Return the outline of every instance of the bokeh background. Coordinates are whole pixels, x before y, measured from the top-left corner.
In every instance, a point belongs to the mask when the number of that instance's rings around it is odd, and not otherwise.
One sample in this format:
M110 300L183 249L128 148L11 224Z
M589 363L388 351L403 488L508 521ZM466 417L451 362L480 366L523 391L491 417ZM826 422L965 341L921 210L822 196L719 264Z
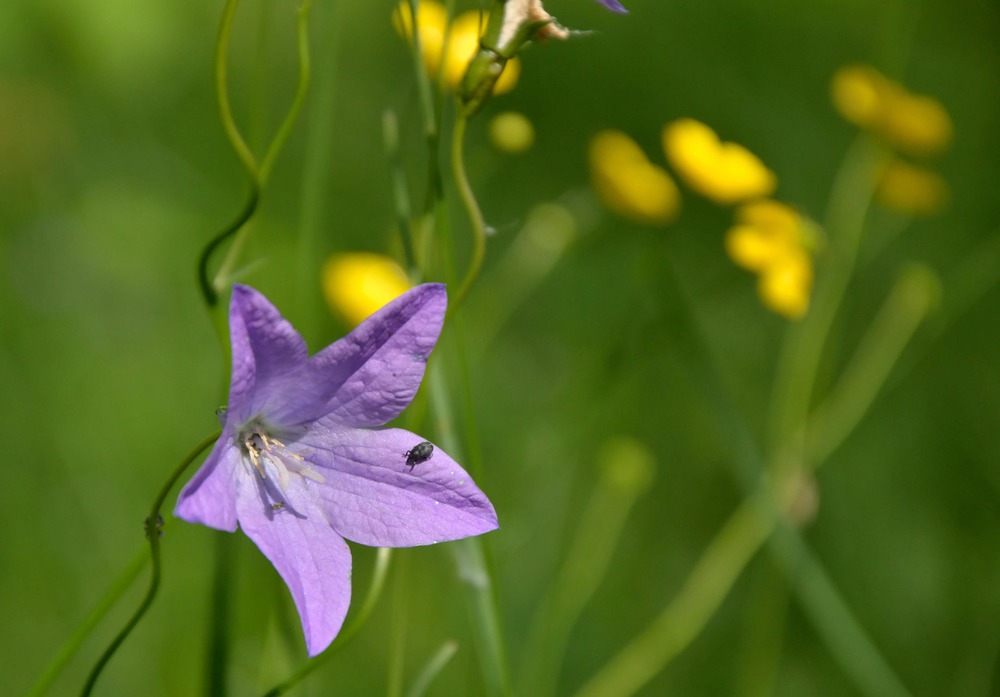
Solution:
M1000 695L1000 340L997 237L1000 227L1000 9L987 0L631 0L627 16L612 15L591 0L550 0L546 8L568 26L593 32L527 50L518 88L490 103L470 127L467 155L469 176L495 234L490 243L483 280L466 305L465 337L483 467L479 483L496 505L503 529L489 536L511 668L517 677L530 627L599 479L602 447L622 435L648 446L656 464L654 481L633 506L605 578L577 624L559 678L559 695L572 693L674 596L707 543L744 495L696 364L706 344L749 431L761 438L777 353L789 321L760 306L752 277L727 260L721 243L732 214L684 190L684 212L666 229L636 226L604 210L588 184L587 145L601 128L622 128L661 164L660 128L674 118L693 116L757 153L779 176L779 197L821 220L835 174L856 132L829 105L829 79L843 64L863 62L944 103L956 125L953 146L937 163L953 194L944 214L916 221L860 265L828 345L819 387L851 353L903 263L919 259L940 274L943 302L917 334L872 409L817 476L818 509L802 535L882 655L913 695ZM213 97L212 57L222 2L9 0L0 4L0 425L0 694L22 694L113 580L143 546L142 521L153 497L175 464L212 429L228 370L197 291L194 263L201 248L241 207L247 182L221 131ZM318 0L312 22L314 69L310 100L270 180L244 259L259 261L242 278L270 296L316 350L346 330L321 300L320 265L336 250L396 250L392 194L382 139L382 112L391 108L400 119L403 160L419 201L426 161L410 54L390 24L391 0ZM702 633L640 695L863 695L791 592L796 576L782 572L766 550L757 555ZM460 648L429 694L482 694L468 617L446 549L403 550L380 606L357 639L298 690L298 694L382 695L397 641L407 683L443 641L455 638ZM202 691L216 533L167 518L162 591L152 610L101 677L101 694L194 695ZM246 539L232 536L230 693L258 695L304 660L297 622L278 577ZM229 66L234 109L253 146L265 144L295 87L294 2L245 0L237 15ZM573 211L575 237L556 265L524 298L505 298L499 262L533 207L553 201ZM139 601L142 579L69 663L52 694L75 694L100 651ZM493 113L523 111L537 129L534 148L514 157L491 147L485 127ZM375 551L355 546L355 598L365 590ZM467 260L466 226L455 205L456 256ZM977 268L971 303L948 303Z

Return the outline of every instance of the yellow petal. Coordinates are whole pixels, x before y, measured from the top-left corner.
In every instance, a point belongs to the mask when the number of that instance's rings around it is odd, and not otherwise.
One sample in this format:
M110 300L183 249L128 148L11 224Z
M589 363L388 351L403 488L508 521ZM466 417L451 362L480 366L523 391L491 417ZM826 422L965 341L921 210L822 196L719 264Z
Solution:
M359 252L333 255L326 262L322 271L322 285L324 297L330 309L352 326L358 325L366 318L410 288L409 280L403 269L390 258L379 254Z
M790 319L799 319L805 315L808 310L813 279L812 261L806 253L801 250L787 255L766 268L758 278L758 295L766 307Z
M920 156L932 155L943 151L950 143L953 133L952 122L946 110L940 102L930 97L910 94L903 89L892 93L886 104L886 110L879 127L881 134L893 145L905 152Z
M589 156L592 184L601 199L608 208L622 216L637 223L656 226L668 224L675 219L680 207L680 195L676 185L664 169L649 162L639 146L627 135L618 131L608 130L597 134L591 141Z
M776 177L755 155L741 145L721 142L715 132L707 126L692 119L681 119L666 126L663 131L663 143L666 156L681 178L694 190L720 204L732 204L747 199L770 195L777 186Z
M835 73L831 85L831 98L836 109L846 121L865 128L873 126L883 117L887 93L893 88L891 81L871 66L863 65L850 65L841 68Z
M949 200L949 189L945 180L933 171L897 160L884 167L880 176L876 193L879 203L889 209L910 216L920 216L931 215L941 212Z
M799 246L795 229L779 227L760 227L749 225L736 225L727 232L725 243L727 253L734 263L748 270L759 272L776 263L797 250Z

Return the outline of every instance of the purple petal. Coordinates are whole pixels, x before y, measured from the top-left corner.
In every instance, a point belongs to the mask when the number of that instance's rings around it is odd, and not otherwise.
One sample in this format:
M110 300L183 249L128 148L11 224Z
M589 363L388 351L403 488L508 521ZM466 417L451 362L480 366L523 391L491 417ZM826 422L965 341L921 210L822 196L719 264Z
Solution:
M199 470L185 486L179 495L174 513L177 517L192 523L200 523L220 530L235 532L237 525L234 478L240 466L240 453L232 444L232 433L224 432Z
M331 414L336 423L357 427L381 426L397 416L413 399L424 375L427 359L435 345L442 327L447 303L445 288L442 284L424 284L407 292L371 316L349 334L312 357L296 381L287 385L286 401L269 409L269 416L277 422L290 425L310 421L327 414Z
M317 505L301 492L286 492L300 504L294 510L290 507L274 511L262 497L257 485L261 480L252 476L241 477L237 501L240 527L274 566L290 590L301 620L308 653L312 657L326 649L340 630L349 606L351 591L351 555L346 542L332 528ZM295 477L291 488L303 487L301 478Z
M227 416L239 424L261 411L278 386L302 369L308 357L308 350L300 335L292 326L262 294L248 286L234 285L229 316L232 353L232 373Z
M608 9L614 12L621 13L628 13L628 11L621 3L616 0L596 0L601 4Z
M371 546L400 547L431 544L485 533L498 527L497 517L492 505L466 472L439 448L435 448L430 458L410 468L407 464L406 452L422 441L420 437L401 429L367 430L338 428L324 423L313 426L300 442L300 453L325 478L322 484L308 483L325 505L326 515L332 526L347 539Z

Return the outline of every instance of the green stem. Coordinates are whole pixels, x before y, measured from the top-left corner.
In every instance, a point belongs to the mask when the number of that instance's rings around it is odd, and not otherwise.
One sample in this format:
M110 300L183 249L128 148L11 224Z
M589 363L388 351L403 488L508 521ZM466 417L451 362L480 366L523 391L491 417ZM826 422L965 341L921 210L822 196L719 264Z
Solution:
M152 565L149 588L139 607L95 664L81 692L82 697L90 695L102 670L132 630L139 622L152 603L158 590L161 574L160 551L160 530L162 523L160 516L160 508L174 485L194 460L220 437L221 433L215 433L202 441L173 471L155 499L145 523L146 527L146 536L149 542Z
M454 124L451 156L453 174L455 183L468 216L472 228L473 242L472 256L468 270L449 306L448 315L454 314L461 305L480 272L485 256L487 231L484 219L466 173L464 163L464 153L465 135L468 118L460 109Z
M343 649L366 623L380 598L383 590L393 551L387 548L378 548L372 580L364 600L358 612L338 635L334 642L324 653L309 660L302 667L286 680L265 693L264 697L277 697L285 693Z
M148 560L145 546L137 554L91 610L28 691L27 697L40 697L48 691L56 678L87 637L120 599L136 579Z
M412 214L409 191L400 153L398 120L394 111L386 110L383 114L383 141L389 168L392 187L394 208L403 248L405 262L409 277L415 283L419 283L421 276L420 266L415 253L414 236L411 221Z
M312 0L302 0L298 10L297 27L297 45L299 66L297 88L291 104L271 143L266 152L259 170L259 184L262 189L267 181L275 162L299 116L308 91L311 70L308 23L312 6Z
M254 184L259 187L260 177L256 160L235 123L228 94L227 59L233 23L239 0L227 0L217 36L214 66L216 85L216 94L220 117L224 131L230 143Z
M917 328L926 317L939 293L937 280L927 268L914 266L907 269L897 282L863 338L856 352L838 380L834 390L811 415L807 429L806 463L814 468L825 461L856 427L872 404Z
M423 697L432 682L448 663L458 650L458 643L450 639L442 645L420 673L407 693L407 697Z
M620 441L606 450L600 461L601 474L589 501L574 525L576 532L568 553L545 597L538 605L529 640L523 653L526 678L519 693L527 695L554 695L563 658L575 623L606 575L629 513L638 497L647 490L655 467L651 457L644 449L630 441Z
M830 236L830 246L826 265L817 274L818 281L812 307L802 322L790 327L779 360L770 417L772 444L778 460L775 466L780 470L801 466L802 429L808 413L823 351L850 279L857 257L865 221L873 197L880 149L866 136L860 136L846 156L834 183L825 228Z
M198 264L198 273L199 283L203 298L210 309L218 304L219 291L214 280L210 278L209 267L210 260L215 250L245 225L255 213L259 202L260 191L256 182L252 180L251 189L248 198L243 208L232 222L222 229L205 247L201 253Z
M232 534L222 531L213 531L214 543L211 601L207 631L207 659L203 668L205 677L206 694L216 697L224 697L227 692L227 678L230 617L233 580L236 563Z
M493 570L488 561L482 538L475 537L456 541L449 544L456 566L458 576L464 591L466 602L472 613L475 644L484 675L485 686L488 697L509 697L511 693L511 684L495 587ZM427 378L438 436L444 449L456 460L461 460L461 450L454 429L454 423L447 398L448 392L439 363L433 363Z
M644 631L635 637L608 663L576 693L577 697L626 697L639 691L696 638L726 597L745 567L770 536L778 520L775 504L768 489L762 488L735 511L705 550L679 592Z

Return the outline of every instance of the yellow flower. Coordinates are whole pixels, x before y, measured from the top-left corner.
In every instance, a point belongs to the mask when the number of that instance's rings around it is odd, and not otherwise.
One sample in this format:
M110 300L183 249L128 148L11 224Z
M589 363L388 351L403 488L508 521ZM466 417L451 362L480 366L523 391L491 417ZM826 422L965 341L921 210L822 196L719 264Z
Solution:
M494 117L489 123L489 136L491 141L498 150L508 153L515 154L523 152L531 148L534 142L535 132L531 121L521 113L509 111L501 113Z
M801 319L808 310L813 279L813 271L812 260L806 252L800 249L781 258L763 270L758 279L757 290L762 302L770 309L790 319Z
M468 64L478 49L480 29L486 25L487 16L476 11L470 11L459 15L453 19L449 28L447 21L447 12L444 6L435 0L421 0L418 6L417 24L423 61L428 74L435 78L440 73L446 88L454 90L459 86ZM520 62L515 58L508 61L493 90L493 94L502 94L511 91L517 83L520 71ZM393 23L399 33L409 39L412 35L413 28L412 14L408 0L402 0L393 13Z
M352 326L358 325L366 318L389 302L405 292L411 287L407 276L403 269L390 258L374 253L357 252L333 255L325 262L322 272L322 287L325 300L330 308Z
M593 187L608 208L628 219L641 224L652 225L666 225L675 219L680 207L680 194L676 185L664 169L651 163L638 145L627 135L619 131L607 130L599 133L592 139L589 151L590 168Z
M738 144L720 141L715 132L707 126L692 119L681 119L663 127L663 145L667 158L683 180L694 190L720 204L726 205L757 197L770 195L777 186L776 176L751 152Z
M813 245L808 222L790 206L773 200L760 200L743 205L736 213L736 223L727 233L725 241L727 253L735 263L758 274L758 294L765 306L791 319L801 318L808 309L813 276L811 256L809 252Z
M874 133L896 148L915 155L932 155L945 149L952 138L953 128L949 115L941 103L931 97L912 94L901 85L889 79L870 66L854 65L843 67L835 73L831 86L831 97L837 111L849 122Z
M912 165L900 160L896 160L885 166L880 175L876 192L879 203L886 208L910 216L920 216L937 214L943 210L950 197L948 184L939 174L924 168Z

